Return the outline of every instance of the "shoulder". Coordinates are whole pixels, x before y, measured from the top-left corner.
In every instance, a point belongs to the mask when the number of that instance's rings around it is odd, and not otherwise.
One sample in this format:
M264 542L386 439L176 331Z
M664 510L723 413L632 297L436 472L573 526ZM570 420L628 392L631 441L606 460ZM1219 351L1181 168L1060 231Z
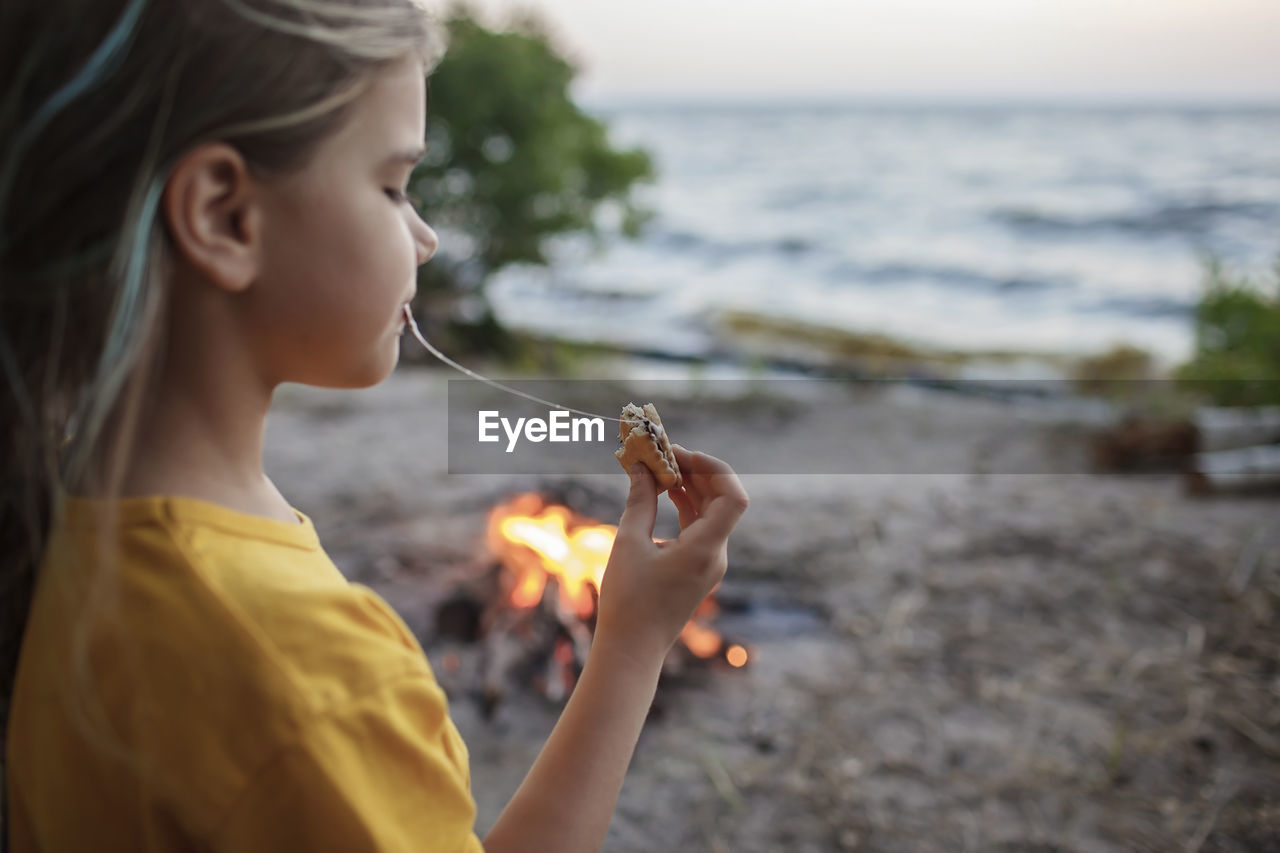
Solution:
M208 663L216 656L232 660L242 680L255 681L299 716L325 712L326 707L351 701L387 682L407 677L432 677L424 655L414 636L387 602L367 587L347 581L322 548L309 519L301 515L299 525L246 516L193 502L169 504L159 525L137 530L122 538L126 586L140 595L137 604L160 616L166 637L185 648L192 660Z
M101 677L135 687L132 704L164 710L167 716L225 734L228 749L245 748L242 760L252 763L280 743L290 741L308 721L360 701L390 683L417 679L429 693L439 691L420 646L388 603L366 587L347 582L321 547L308 519L296 525L248 516L196 501L126 502L121 514L117 547L103 598L90 600L90 615L97 615L94 644L103 651ZM80 549L94 547L87 536L71 537Z
M33 620L39 623L24 644L28 676L40 693L68 680L77 667L75 637L88 639L93 689L113 730L123 733L130 751L159 772L185 822L205 834L227 821L243 828L265 820L272 797L293 796L292 803L274 802L277 811L342 800L361 813L375 814L378 805L361 790L388 792L385 785L433 779L438 803L457 803L465 820L469 801L466 752L448 716L447 703L415 638L392 608L372 590L348 582L306 532L230 527L133 507L122 516L112 550L103 552L101 537L70 523L57 526L42 572ZM61 717L46 714L38 725L53 732ZM109 572L84 571L107 556ZM102 575L87 584L66 583L67 578Z

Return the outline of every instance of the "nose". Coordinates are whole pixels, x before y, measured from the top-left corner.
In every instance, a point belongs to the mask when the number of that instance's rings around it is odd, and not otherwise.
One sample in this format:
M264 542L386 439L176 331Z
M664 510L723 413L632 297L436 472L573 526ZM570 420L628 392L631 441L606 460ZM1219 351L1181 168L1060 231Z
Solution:
M414 218L413 234L417 256L417 264L420 266L426 263L437 251L439 242L436 232L419 216L415 213Z

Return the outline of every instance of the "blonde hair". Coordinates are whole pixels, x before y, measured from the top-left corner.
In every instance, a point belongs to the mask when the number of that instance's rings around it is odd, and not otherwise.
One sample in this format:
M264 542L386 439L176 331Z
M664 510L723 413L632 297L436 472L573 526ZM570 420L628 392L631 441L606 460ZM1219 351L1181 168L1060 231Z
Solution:
M0 390L0 631L0 722L6 728L17 658L35 579L62 494L116 495L133 451L130 441L161 351L171 248L157 207L170 170L185 152L210 140L231 143L258 174L283 174L303 167L320 143L342 126L350 107L379 71L408 56L418 56L429 70L441 56L443 43L417 0L5 0L0 15L0 165ZM103 523L103 553L114 552L113 521Z

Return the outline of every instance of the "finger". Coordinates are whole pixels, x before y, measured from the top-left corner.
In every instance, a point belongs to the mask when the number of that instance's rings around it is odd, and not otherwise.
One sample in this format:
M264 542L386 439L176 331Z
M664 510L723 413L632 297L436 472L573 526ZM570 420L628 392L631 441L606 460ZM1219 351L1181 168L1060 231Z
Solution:
M673 452L677 459L682 471L689 471L691 464L691 452L681 445L673 442L671 445Z
M692 476L693 470L692 454L687 449L680 445L672 444L673 452L681 469L682 479L682 487L695 510L703 506L706 502L704 497L693 482Z
M682 470L687 470L691 475L698 476L725 473L732 473L732 468L724 461L704 452L696 451L691 451L679 445L671 445L677 457L677 461L681 463Z
M694 524L681 532L680 540L690 547L705 549L710 552L724 547L730 534L747 508L747 500L727 495L719 495L711 500Z
M630 491L618 527L618 537L651 542L657 514L657 499L656 484L652 474L644 465L637 463L628 472L631 479Z
M682 481L682 489L688 499L691 506L698 512L706 505L707 499L702 492L693 481L691 476L685 476Z
M730 466L722 460L701 452L688 453L690 473L686 489L691 487L703 500L694 502L700 514L705 514L711 501L721 495L728 496L732 502L746 504L747 494L736 474Z
M680 529L684 530L698 518L698 514L689 497L682 488L668 490L669 498L678 511Z
M738 488L730 492L723 493L714 498L700 517L707 521L709 526L719 534L727 537L747 509L749 502L746 492L737 481L736 475L731 475Z
M695 472L689 482L702 489L709 499L699 508L699 521L697 533L693 538L703 544L713 546L725 540L749 505L749 499L745 489L734 471L723 461L702 453L691 454L692 467ZM698 471L707 472L698 475Z

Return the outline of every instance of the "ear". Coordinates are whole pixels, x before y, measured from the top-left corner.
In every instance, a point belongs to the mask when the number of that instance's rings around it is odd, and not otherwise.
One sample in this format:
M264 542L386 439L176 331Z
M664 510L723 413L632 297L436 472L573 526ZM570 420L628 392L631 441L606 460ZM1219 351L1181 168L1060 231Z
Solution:
M224 143L209 143L195 148L179 161L166 183L162 201L165 222L177 253L212 285L227 292L245 291L257 278L261 235L259 202L256 184L244 159L236 149Z

